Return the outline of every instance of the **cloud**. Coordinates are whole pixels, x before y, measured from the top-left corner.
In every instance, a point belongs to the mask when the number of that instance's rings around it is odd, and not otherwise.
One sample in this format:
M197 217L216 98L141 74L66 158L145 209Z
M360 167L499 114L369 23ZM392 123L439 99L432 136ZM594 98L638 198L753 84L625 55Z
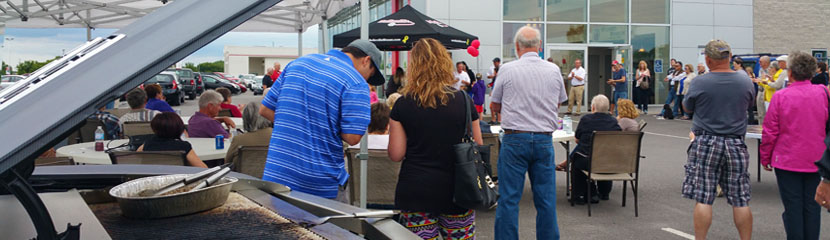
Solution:
M4 41L0 37L0 45L4 45L0 50L0 58L13 66L22 61L31 60L44 61L62 55L64 51L68 52L86 42L86 30L66 28L60 29L10 29L6 30L5 38L12 39ZM263 33L241 32L229 32L188 56L182 62L191 62L196 63L211 62L223 59L223 52L224 46L256 46L297 47L298 39L296 33ZM318 29L316 25L309 28L303 35L303 43L305 48L318 48ZM118 30L115 29L97 29L92 32L93 37L106 36Z

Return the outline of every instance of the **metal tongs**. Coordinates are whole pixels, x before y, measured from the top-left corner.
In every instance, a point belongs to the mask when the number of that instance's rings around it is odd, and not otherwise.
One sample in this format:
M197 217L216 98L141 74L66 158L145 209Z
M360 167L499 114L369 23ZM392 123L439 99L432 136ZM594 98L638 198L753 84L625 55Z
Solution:
M164 194L186 186L197 182L204 179L204 181L189 191L193 191L211 185L220 179L229 172L232 165L232 163L226 163L226 164L219 166L214 167L209 169L186 177L178 181L161 188L155 192L152 196L160 196Z
M396 212L392 210L383 210L379 211L371 211L340 215L322 217L314 219L308 220L300 220L299 224L303 227L310 228L327 222L332 219L352 218L356 218L360 219L365 218L385 218L395 216Z

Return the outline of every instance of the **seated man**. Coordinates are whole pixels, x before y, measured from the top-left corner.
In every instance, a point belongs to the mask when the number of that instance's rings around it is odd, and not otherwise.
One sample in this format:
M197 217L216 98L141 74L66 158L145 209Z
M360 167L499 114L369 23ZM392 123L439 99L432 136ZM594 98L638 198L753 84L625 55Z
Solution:
M136 88L127 93L126 99L131 109L131 111L121 116L119 120L119 125L123 126L124 122L150 122L154 116L160 113L159 111L147 109L145 108L147 101L147 96L146 92L142 89Z
M222 87L216 89L216 92L220 93L223 97L223 101L220 105L221 109L229 109L232 117L241 118L242 114L239 109L244 107L244 105L237 106L231 104L231 96L232 94L230 90L226 88Z
M208 90L201 94L199 101L199 111L194 114L188 121L188 131L189 137L196 138L212 138L222 134L227 139L230 135L221 124L223 122L232 129L236 127L233 121L227 117L217 117L219 112L221 109L220 105L223 99L222 95L213 90Z
M108 140L116 139L120 139L122 132L121 126L119 123L119 118L112 114L104 111L105 107L102 107L94 113L87 118L90 119L95 119L99 120L104 124L106 131L105 139L110 139Z
M570 201L574 201L575 204L583 204L587 203L586 181L588 177L581 171L590 169L588 163L592 149L592 139L594 131L622 131L617 121L609 112L609 99L605 96L601 94L594 97L591 102L591 113L582 117L575 132L576 141L578 144L573 151L571 155L573 162L571 174L572 192ZM607 181L600 181L591 186L592 195L591 203L598 203L600 199L608 201L613 182ZM564 169L566 163L563 163L557 168Z

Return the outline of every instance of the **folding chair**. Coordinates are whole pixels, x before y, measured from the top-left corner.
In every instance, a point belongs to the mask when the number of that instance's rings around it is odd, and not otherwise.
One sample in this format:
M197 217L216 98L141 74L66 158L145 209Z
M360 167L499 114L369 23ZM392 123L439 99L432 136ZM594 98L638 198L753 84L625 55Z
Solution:
M125 151L121 152L110 152L109 155L112 164L137 164L160 165L188 166L186 158L187 153L183 151L144 151L140 152Z
M234 162L234 171L258 178L262 178L263 174L268 151L268 146L240 146L235 157L226 161Z
M50 166L69 165L75 165L75 161L70 158L64 157L40 157L35 160L35 166Z
M150 122L125 122L123 125L123 131L125 136L150 135L154 133L150 125Z
M378 205L382 208L393 207L395 191L397 185L401 162L397 162L391 161L388 157L388 152L385 150L369 150L369 154L367 174L367 203ZM346 150L346 154L348 163L348 168L350 176L348 185L350 189L350 198L352 202L359 202L360 182L359 178L361 169L359 168L360 164L360 159L356 157L360 150L351 148Z
M640 121L639 119L638 125L639 127L638 128L641 133L646 126L647 126L647 122L646 121L641 119Z
M86 119L86 122L76 131L72 132L68 138L68 142L70 145L73 144L88 142L95 142L94 133L100 125L104 131L107 132L107 128L102 121L95 119ZM104 138L110 140L106 133Z
M232 117L232 114L230 109L221 109L218 114L219 117Z
M592 153L588 163L590 167L589 171L583 171L587 176L587 199L591 199L591 182L598 181L623 181L623 187L622 206L625 207L627 187L626 183L630 183L633 191L635 206L635 217L638 217L638 197L639 175L639 166L640 154L643 132L603 131L596 131L593 133L592 148ZM588 200L588 213L591 217L591 204Z

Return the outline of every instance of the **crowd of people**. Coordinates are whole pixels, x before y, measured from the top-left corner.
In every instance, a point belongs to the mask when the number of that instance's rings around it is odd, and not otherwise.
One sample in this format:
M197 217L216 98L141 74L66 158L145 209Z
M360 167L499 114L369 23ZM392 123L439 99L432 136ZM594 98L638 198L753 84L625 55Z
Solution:
M165 101L159 85L149 85L125 95L131 110L119 118L100 110L90 117L106 123L109 138L123 138L123 125L128 122L149 122L154 133L137 151L184 150L189 166L206 167L182 137L231 137L236 126L230 118L218 116L223 109L243 119L244 134L234 137L225 159L234 160L239 146L269 146L262 179L288 185L292 190L349 203L344 146L357 145L364 134L384 137L390 161L402 162L395 192L395 208L400 210L399 223L422 238L471 239L476 235L475 210L457 206L453 198L455 182L455 146L465 137L468 117L478 127L489 108L490 124L500 124L504 132L498 158L498 203L495 213L495 239L519 239L519 202L524 191L525 176L529 176L536 213L536 239L560 239L556 208L556 171L566 171L568 162L555 163L552 135L558 128L559 106L567 101L567 113L580 117L587 72L579 59L565 76L557 65L538 56L543 37L538 29L528 26L520 28L513 39L518 59L504 64L496 57L486 75L475 74L464 61L454 63L446 48L434 38L416 40L409 55L408 69L397 68L388 82L380 71L381 51L370 41L356 40L344 48L298 58L281 72L278 62L263 79L264 100L234 106L229 89L207 90L199 97L199 109L186 124ZM712 222L712 206L720 188L733 209L734 221L741 239L751 239L753 219L750 208L749 155L743 136L756 108L764 142L760 147L760 160L765 170L775 172L784 209L783 222L789 239L818 239L821 207L830 208L830 158L814 164L824 153L830 101L827 66L808 54L798 51L772 59L768 56L760 57L758 74L744 66L742 58L734 57L728 43L715 39L704 46L705 64L695 66L673 59L664 81L669 87L660 118L693 120L681 196L696 201L694 208L695 236L704 239ZM569 157L572 189L569 201L576 204L597 203L610 199L611 183L606 181L586 182L594 131L641 131L637 118L648 113L648 100L654 90L654 75L645 61L638 62L631 81L622 63L612 61L613 75L605 82L614 89L610 97L600 94L591 97L590 112L580 118L574 134L577 145ZM472 127L472 140L483 145L481 128ZM374 86L386 83L383 102ZM632 82L632 98L628 98L628 82ZM489 90L490 106L483 107Z

